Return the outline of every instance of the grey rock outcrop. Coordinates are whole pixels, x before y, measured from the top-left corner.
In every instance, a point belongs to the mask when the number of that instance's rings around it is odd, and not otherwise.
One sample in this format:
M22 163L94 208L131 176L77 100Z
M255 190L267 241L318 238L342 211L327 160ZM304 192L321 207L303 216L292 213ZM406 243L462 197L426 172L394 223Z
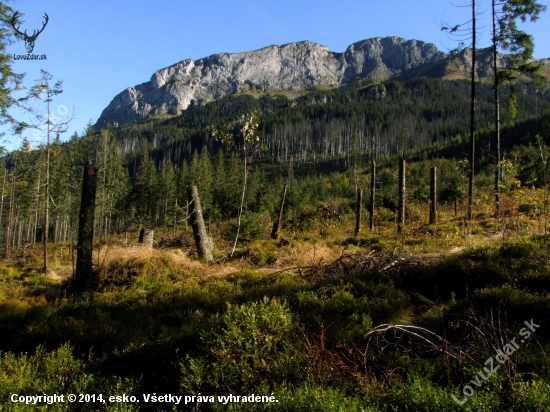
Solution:
M344 53L333 53L325 46L305 41L280 46L276 45L249 52L216 54L196 61L188 59L155 72L149 81L137 86L128 88L116 96L102 113L96 124L96 128L103 128L108 123L119 125L129 124L146 118L153 114L172 113L185 109L194 101L197 105L250 89L262 91L279 90L299 90L321 85L345 85L356 77L386 79L418 66L438 61L446 57L435 45L415 40L406 40L396 37L367 39L350 45Z
M155 114L174 113L187 109L192 102L198 105L251 89L263 92L275 90L302 90L321 85L346 86L356 78L384 80L396 76L404 78L423 76L457 79L468 78L471 68L471 50L467 48L450 54L439 51L435 45L415 40L407 40L397 37L377 37L353 43L342 53L336 53L321 45L307 41L271 46L249 52L216 54L196 61L189 59L155 72L149 81L137 86L128 88L116 96L103 111L95 126L99 130L109 123L119 126L136 122ZM492 77L492 52L487 48L478 50L476 75L479 79ZM499 67L506 67L509 62L509 56L499 55ZM550 65L550 58L538 61L543 65Z
M360 41L349 46L343 56L344 60L343 65L343 83L357 76L369 79L387 79L419 66L437 61L447 57L446 53L439 51L435 45L415 40L406 40L396 37L388 37L384 38L377 38Z

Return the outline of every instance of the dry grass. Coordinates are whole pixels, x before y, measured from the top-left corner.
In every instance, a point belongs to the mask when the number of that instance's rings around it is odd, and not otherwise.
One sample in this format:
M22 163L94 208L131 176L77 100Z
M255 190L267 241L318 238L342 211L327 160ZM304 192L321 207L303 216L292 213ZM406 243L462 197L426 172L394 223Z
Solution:
M153 258L168 258L170 261L170 266L176 268L180 271L199 273L202 276L208 277L216 275L220 276L238 272L244 264L238 265L223 263L205 264L192 258L179 248L157 249L151 249L146 247L140 246L121 247L115 246L114 247L104 246L99 253L99 265L106 267L113 263L118 263L128 261L134 259L147 260ZM98 251L94 250L94 262L98 263Z
M281 255L278 261L278 266L283 268L289 266L309 266L321 263L325 264L337 259L340 254L341 253L328 246L327 242L321 241L314 244L298 244L282 250Z

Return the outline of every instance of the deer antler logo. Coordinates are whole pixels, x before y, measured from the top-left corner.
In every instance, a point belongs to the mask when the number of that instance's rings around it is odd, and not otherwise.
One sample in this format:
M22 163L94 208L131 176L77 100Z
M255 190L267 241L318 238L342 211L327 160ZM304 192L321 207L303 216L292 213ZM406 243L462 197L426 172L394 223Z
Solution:
M13 16L10 22L12 26L15 31L25 42L25 46L28 54L33 52L35 42L40 33L44 30L49 20L48 14L44 13L44 20L43 26L39 31L34 30L32 35L30 37L27 33L27 29L23 34L19 29L19 26L16 27L17 22L17 18L22 14L18 11L16 11Z

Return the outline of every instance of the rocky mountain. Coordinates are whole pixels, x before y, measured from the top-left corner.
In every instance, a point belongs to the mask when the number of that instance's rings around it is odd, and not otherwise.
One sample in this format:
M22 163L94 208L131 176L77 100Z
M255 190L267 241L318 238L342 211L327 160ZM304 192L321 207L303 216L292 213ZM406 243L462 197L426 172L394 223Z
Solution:
M321 45L307 41L292 43L280 46L276 45L249 52L216 54L196 61L188 59L156 72L147 83L128 88L116 96L102 113L96 124L96 128L103 128L107 123L122 125L136 122L154 114L171 113L186 109L191 103L201 104L250 89L261 91L282 90L301 90L320 85L342 86L357 77L386 79L414 68L444 59L447 55L437 49L435 45L415 40L407 40L396 37L365 39L350 45L344 53L336 53Z
M109 123L118 126L133 123L157 114L170 113L174 114L186 109L192 103L200 105L230 95L251 90L263 92L278 90L304 90L320 85L345 86L356 78L384 80L396 76L406 78L422 76L437 77L448 79L468 79L471 68L471 50L467 48L450 54L439 51L435 45L415 40L407 40L397 37L377 37L353 43L342 53L331 52L327 47L307 41L271 46L249 52L216 54L196 61L189 59L157 71L148 82L128 88L116 96L102 113L96 124L96 128L101 129ZM492 77L492 55L490 48L478 50L476 73L479 79ZM500 54L500 67L506 66L507 57ZM544 65L544 73L550 77L550 69ZM543 59L540 63L548 65L548 59Z

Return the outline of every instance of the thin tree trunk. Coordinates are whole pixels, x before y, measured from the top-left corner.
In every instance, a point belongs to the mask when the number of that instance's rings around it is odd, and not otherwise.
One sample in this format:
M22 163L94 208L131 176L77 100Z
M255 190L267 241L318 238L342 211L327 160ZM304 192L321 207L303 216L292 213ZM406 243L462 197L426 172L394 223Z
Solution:
M19 222L19 227L17 241L17 248L18 250L21 249L22 241L22 231L23 223L21 222ZM19 216L17 215L16 219L19 220ZM18 213L19 215L19 212Z
M49 230L49 191L50 169L50 138L51 124L49 123L50 115L50 99L48 99L47 107L48 115L47 145L46 148L47 155L46 158L46 172L45 195L45 215L44 222L43 243L44 259L43 270L44 274L48 274L48 250L47 250Z
M213 261L213 254L212 256L213 246L212 239L208 236L204 222L200 200L197 187L193 185L187 188L187 195L190 212L189 214L195 242L199 258L204 259L208 262Z
M501 209L500 200L501 191L500 186L500 182L502 178L500 130L500 98L499 91L497 51L497 28L495 4L496 0L492 0L492 13L493 35L493 71L494 81L493 85L494 91L495 128L496 140L496 157L495 180L495 195L496 217L500 221L501 217L500 213Z
M65 217L65 222L63 236L63 242L66 242L67 238L67 232L69 224L69 217L67 214Z
M84 167L82 193L79 226L77 249L77 257L76 268L74 276L74 306L89 306L92 301L92 292L93 270L92 259L94 228L95 198L96 194L98 169L88 162Z
M274 222L272 230L271 237L273 239L277 239L278 237L278 231L281 225L282 221L283 214L284 208L284 204L288 186L289 185L285 184L281 200L281 202L279 210L278 218L276 222Z
M375 199L376 191L376 163L374 159L372 159L371 182L371 190L370 213L370 230L374 232L375 226L375 205L376 197Z
M430 201L431 199L430 206L430 225L437 225L437 167L433 166L430 170Z
M246 153L244 156L244 180L243 189L242 193L240 206L238 216L238 226L236 235L234 243L231 254L231 258L233 256L236 246L237 243L240 230L242 212L245 196L246 187L247 181L247 162Z
M174 231L173 229L174 236L175 238L177 231L177 195L175 199L174 217Z
M1 225L3 214L4 197L5 191L5 186L7 170L6 168L5 170L3 182L1 199L0 208L0 225Z
M54 222L55 220L54 227L54 243L57 243L59 239L59 216L57 213L55 216Z
M13 211L13 207L15 195L15 169L12 178L12 183L10 193L10 203L8 215L8 219L5 232L5 257L7 260L10 256L11 229L12 225Z
M29 215L29 220L27 226L27 232L25 238L25 243L31 243L30 239L31 237L31 225L32 227L31 221L32 217L30 216Z
M356 237L361 232L362 224L362 201L363 191L362 189L358 189L357 194L356 216L355 235Z
M405 181L406 163L404 157L400 158L399 173L399 185L398 194L399 198L398 213L398 231L401 235L404 231L405 221L405 211L406 203L405 199L406 193L406 179Z
M547 235L548 221L548 191L549 189L547 184L546 169L547 162L545 159L544 164L543 174L544 180L544 231L544 235Z
M476 92L475 78L476 70L476 0L472 0L472 55L471 78L471 94L470 117L470 157L469 161L470 165L468 196L468 219L473 220L474 173L475 147L475 114Z
M107 161L107 154L105 148L104 153L103 171L102 194L101 220L100 218L101 225L100 230L101 230L100 237L100 244L102 235L106 242L106 221L105 216L106 200L105 195L106 197L106 179L107 169L106 165Z
M40 186L40 180L41 176L39 172L37 184L37 191L35 199L35 215L33 232L32 243L33 246L36 242L37 233L38 225L38 216L39 210L40 204L39 206Z

